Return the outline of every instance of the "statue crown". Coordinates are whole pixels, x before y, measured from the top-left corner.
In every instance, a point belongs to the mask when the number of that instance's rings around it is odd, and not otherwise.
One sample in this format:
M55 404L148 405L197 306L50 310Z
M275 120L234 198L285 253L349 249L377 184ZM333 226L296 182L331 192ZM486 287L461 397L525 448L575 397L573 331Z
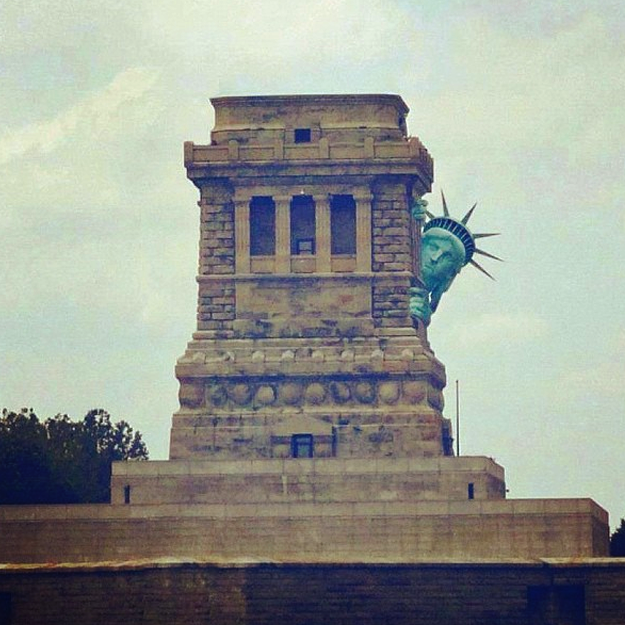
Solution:
M474 238L468 228L461 222L449 216L438 216L428 221L425 225L423 230L426 232L432 228L440 228L449 232L458 238L463 245L465 252L464 266L469 263L476 248Z
M449 232L459 239L463 245L465 252L465 258L463 266L470 263L480 271L492 279L495 279L484 268L472 258L475 253L500 261L500 258L481 249L477 248L475 240L479 238L497 236L499 233L480 233L472 234L466 225L477 205L477 203L472 206L464 217L460 220L451 217L447 205L443 192L441 192L444 215L436 217L425 209L425 214L429 217L429 221L424 225L423 229L424 233L433 228L440 228ZM428 204L422 201L421 208L425 208Z

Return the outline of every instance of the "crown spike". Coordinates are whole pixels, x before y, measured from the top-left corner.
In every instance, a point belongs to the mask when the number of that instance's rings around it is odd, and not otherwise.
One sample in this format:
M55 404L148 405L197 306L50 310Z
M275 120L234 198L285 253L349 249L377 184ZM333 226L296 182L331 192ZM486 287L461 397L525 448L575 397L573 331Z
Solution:
M450 215L447 205L445 197L443 192L441 189L442 202L443 206L444 216L449 217Z
M505 262L500 258L494 255L479 249L480 248L475 248L474 252L481 255L485 256L489 258L497 260L501 262Z
M468 262L475 267L480 271L490 278L495 282L495 278L476 262L476 261L472 259Z
M462 219L461 222L464 226L465 225L467 224L473 212L477 205L477 201Z
M441 195L444 215L436 217L432 215L429 211L425 211L430 220L424 225L423 232L424 234L433 229L441 229L446 231L458 239L464 248L465 256L463 265L471 264L481 272L493 280L496 279L478 263L472 259L474 252L489 258L503 262L503 259L477 248L475 239L497 236L501 233L482 233L472 234L467 225L477 205L477 201L461 220L451 217L443 190L441 188Z
M429 211L426 210L425 212L429 219L435 219L435 215Z

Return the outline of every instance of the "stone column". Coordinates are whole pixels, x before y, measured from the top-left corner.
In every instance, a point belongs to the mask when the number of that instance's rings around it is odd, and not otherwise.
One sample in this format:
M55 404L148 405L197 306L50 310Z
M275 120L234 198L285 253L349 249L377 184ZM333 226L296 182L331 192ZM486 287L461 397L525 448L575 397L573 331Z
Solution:
M249 208L250 198L236 195L234 200L235 206L235 245L236 273L250 273L250 242L249 219Z
M275 269L276 273L290 273L291 269L290 264L291 249L290 248L290 208L291 196L274 196L274 200L276 208L276 258Z
M356 272L370 272L372 268L371 265L371 207L372 195L368 192L359 192L354 198L356 205Z
M315 207L316 237L316 272L327 273L331 271L331 238L330 215L330 202L327 194L313 196Z

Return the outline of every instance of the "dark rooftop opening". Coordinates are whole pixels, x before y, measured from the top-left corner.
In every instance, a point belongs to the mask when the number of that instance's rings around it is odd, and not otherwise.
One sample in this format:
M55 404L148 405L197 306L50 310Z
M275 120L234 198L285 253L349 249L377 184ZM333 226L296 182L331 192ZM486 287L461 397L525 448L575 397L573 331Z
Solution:
M311 142L311 128L295 128L294 131L294 143L307 143Z

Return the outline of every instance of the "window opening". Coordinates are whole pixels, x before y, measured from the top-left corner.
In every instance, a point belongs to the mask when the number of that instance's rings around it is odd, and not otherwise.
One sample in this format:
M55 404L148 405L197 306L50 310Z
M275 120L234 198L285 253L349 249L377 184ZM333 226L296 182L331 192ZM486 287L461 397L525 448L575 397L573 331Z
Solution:
M468 499L470 500L474 499L475 494L474 483L469 483L468 486Z
M313 200L311 196L301 195L293 198L290 209L290 215L291 255L314 255L316 246L315 241L315 231L316 227L315 216L315 208Z
M350 195L334 195L331 200L330 207L331 235L331 255L356 255L356 208L354 198Z
M294 131L294 143L307 143L311 142L311 128L295 128Z
M293 458L312 458L314 449L313 442L313 434L294 434L291 438L291 450Z
M275 234L275 203L271 197L254 197L250 203L249 218L250 244L250 256L271 256L275 255L275 243L276 239Z
M124 504L130 504L131 498L131 487L130 485L126 485L125 487L124 485Z
M0 625L10 625L11 621L11 601L12 597L10 593L0 593Z
M585 614L586 610L585 589L583 585L556 585L552 586L529 586L527 590L527 603L529 622L533 625L547 625L551 623L565 623L569 625L585 625L586 621Z

